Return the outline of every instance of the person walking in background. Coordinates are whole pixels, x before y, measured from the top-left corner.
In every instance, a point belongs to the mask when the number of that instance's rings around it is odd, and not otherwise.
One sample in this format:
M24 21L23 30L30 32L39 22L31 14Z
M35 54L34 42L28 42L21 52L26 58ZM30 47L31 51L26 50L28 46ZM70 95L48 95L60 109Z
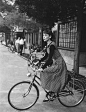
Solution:
M19 37L15 40L15 44L17 52L18 54L20 51L20 37Z
M23 53L25 53L26 41L25 37L24 39L24 43L23 48Z
M23 48L24 44L24 39L22 37L19 42L20 44L20 55L22 55Z
M10 40L10 45L13 46L14 45L13 40Z

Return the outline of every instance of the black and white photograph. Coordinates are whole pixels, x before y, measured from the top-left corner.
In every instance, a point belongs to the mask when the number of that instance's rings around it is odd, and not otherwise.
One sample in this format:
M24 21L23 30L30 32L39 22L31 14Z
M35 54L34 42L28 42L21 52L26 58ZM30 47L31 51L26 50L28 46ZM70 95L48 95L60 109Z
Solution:
M0 112L86 112L86 0L0 0Z

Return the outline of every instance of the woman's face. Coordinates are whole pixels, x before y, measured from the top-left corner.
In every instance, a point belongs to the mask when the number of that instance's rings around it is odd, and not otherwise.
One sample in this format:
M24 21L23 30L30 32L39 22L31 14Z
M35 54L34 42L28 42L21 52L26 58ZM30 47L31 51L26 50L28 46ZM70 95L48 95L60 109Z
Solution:
M43 33L43 39L44 41L48 41L50 38L49 34L45 33Z

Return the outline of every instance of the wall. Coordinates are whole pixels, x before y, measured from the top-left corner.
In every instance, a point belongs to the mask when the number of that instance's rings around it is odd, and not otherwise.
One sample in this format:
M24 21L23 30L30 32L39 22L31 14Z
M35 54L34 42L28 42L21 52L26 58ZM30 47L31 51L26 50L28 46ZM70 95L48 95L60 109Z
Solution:
M60 52L62 56L66 63L68 69L71 70L73 69L74 61L74 51L71 51L59 49ZM79 63L80 68L81 67L86 66L86 52L81 52L80 54Z
M74 59L74 51L71 51L59 49L60 52L62 56L66 63L67 67L69 70L73 69Z
M82 36L80 42L80 66L86 66L86 14L83 14L83 21L82 26L83 30L82 31Z
M82 66L80 67L85 66L86 66L86 52L81 52L80 55L80 65L78 66Z

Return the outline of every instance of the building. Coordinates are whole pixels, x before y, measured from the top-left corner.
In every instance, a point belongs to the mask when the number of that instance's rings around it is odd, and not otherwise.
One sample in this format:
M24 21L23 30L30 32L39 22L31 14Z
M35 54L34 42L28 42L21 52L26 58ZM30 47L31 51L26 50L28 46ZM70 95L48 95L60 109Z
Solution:
M56 45L57 45L59 50L66 62L70 67L71 65L73 69L74 63L75 48L77 33L77 21L70 21L68 22L60 23L62 22L57 23L53 29L52 29L55 35L55 39ZM86 23L85 19L86 21L86 17L84 14L82 26L83 31L82 29L82 34L80 42L80 51L79 62L79 66L86 66L86 30L85 32L86 28Z

